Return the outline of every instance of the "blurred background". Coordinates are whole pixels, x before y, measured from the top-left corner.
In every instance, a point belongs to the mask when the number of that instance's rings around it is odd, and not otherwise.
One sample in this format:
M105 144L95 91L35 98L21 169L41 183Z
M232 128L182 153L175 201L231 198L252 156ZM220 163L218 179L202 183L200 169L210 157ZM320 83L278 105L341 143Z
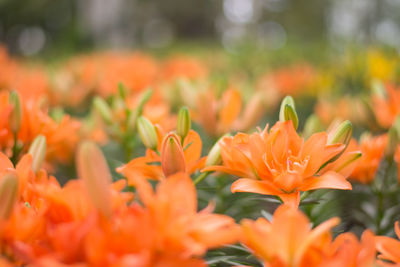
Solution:
M400 0L309 0L305 1L285 0L110 0L37 0L33 1L19 0L0 0L0 42L6 44L11 54L30 57L66 53L74 53L93 49L128 48L164 49L181 43L200 42L207 46L221 46L230 52L247 43L272 52L295 44L328 46L335 49L340 49L349 44L382 44L400 49Z

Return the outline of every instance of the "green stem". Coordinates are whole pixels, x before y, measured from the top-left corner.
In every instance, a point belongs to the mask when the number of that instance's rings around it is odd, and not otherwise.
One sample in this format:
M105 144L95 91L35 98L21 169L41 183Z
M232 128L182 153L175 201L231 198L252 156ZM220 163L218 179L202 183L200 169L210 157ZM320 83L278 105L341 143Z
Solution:
M377 211L375 224L376 226L376 233L377 235L382 234L381 223L384 216L385 209L384 208L384 197L385 183L390 173L392 166L393 161L389 160L385 168L383 177L380 186L378 186L376 192L375 190L376 198L376 207Z
M203 172L194 179L194 184L196 185L206 178L211 172Z

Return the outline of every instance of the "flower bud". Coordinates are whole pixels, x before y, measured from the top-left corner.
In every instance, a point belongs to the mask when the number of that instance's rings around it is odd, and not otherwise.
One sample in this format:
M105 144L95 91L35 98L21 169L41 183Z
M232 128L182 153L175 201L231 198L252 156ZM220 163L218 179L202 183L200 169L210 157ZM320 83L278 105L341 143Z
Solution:
M327 144L332 144L341 143L346 145L346 148L351 139L352 135L352 125L350 121L346 120L340 124L328 133L328 137Z
M29 149L28 153L32 155L32 169L35 173L39 170L40 170L42 164L45 158L46 152L46 137L42 135L38 135L34 140L31 145Z
M191 120L189 111L187 107L182 107L179 111L178 115L177 128L177 133L183 140L187 135L188 133L191 128Z
M311 114L307 119L304 126L303 133L303 137L306 138L310 137L313 134L317 132L319 132L323 130L323 126L319 118L314 114Z
M169 133L164 139L162 144L161 157L161 163L163 172L166 177L179 172L185 172L186 168L184 153L178 137L175 133Z
M9 171L11 172L8 172L4 175L3 176L0 181L0 219L5 220L7 220L11 215L14 206L17 200L18 184L18 178L17 174L13 171L13 172Z
M119 82L118 85L118 93L120 98L124 100L125 100L128 93L128 91L124 84L121 82Z
M10 119L9 121L10 127L13 133L17 133L19 130L21 125L22 117L22 111L21 102L18 93L15 91L11 91L9 97L9 102L12 106L12 110L10 114Z
M130 110L127 120L127 129L129 129L131 131L135 131L138 117L142 115L144 107L144 105L148 102L152 95L152 91L151 89L147 89L140 97L140 98L138 106L134 109Z
M90 199L97 210L104 216L108 217L112 216L111 195L110 186L112 182L111 174L103 154L96 144L90 141L84 141L79 147L77 153L77 167L78 177L83 180Z
M137 121L137 126L139 135L143 143L146 147L150 149L155 150L157 149L158 140L156 131L154 125L146 118L142 116L140 116Z
M105 100L104 100L100 97L95 97L93 101L94 108L98 111L102 118L107 124L111 124L112 122L112 113L110 108L106 102Z
M342 159L343 163L337 166L334 170L335 172L340 173L346 170L346 168L350 168L354 169L355 166L349 166L354 163L356 163L354 162L360 158L361 158L362 154L360 151L356 151L352 152L347 154L347 155L345 154L341 157L346 157Z
M294 128L297 129L298 125L298 117L295 108L295 104L293 98L290 96L286 96L283 100L281 104L279 117L280 119L280 121L292 121Z
M207 158L205 164L206 167L210 166L217 165L221 164L222 160L221 154L221 150L219 145L219 141L225 136L223 136L215 143L209 152L207 156Z

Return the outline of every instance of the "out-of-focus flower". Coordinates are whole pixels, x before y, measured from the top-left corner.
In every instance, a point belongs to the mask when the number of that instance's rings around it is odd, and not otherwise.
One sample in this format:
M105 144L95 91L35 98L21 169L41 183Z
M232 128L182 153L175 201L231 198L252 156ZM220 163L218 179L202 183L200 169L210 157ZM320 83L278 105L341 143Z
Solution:
M206 67L200 60L193 58L185 56L177 56L169 59L165 62L163 66L161 71L161 75L162 79L168 80L172 80L180 78L197 79L203 79L208 75L208 71Z
M260 218L255 221L245 220L242 223L242 242L262 261L265 266L276 267L303 267L322 266L323 261L328 253L331 240L331 235L330 230L339 223L339 218L333 218L325 222L313 229L311 229L309 220L302 212L292 207L285 205L281 205L275 212L271 223L264 218Z
M268 73L260 79L264 80L264 83L269 83L269 86L273 87L282 95L291 95L304 94L304 91L310 89L316 80L316 73L314 69L311 65L307 64L297 64L291 66L285 67Z
M365 122L368 118L366 108L362 100L358 97L343 96L338 99L335 99L331 97L327 98L319 98L317 103L315 107L315 113L322 122L326 125L328 125L336 119L348 119L355 123L361 123Z
M376 50L372 50L367 53L367 60L368 74L370 78L374 79L378 79L384 81L391 81L395 72L397 61L398 59L392 58L394 57L389 58L387 57L382 53Z
M362 234L360 242L354 234L349 232L341 234L335 239L331 246L329 250L329 254L320 266L329 267L343 266L344 267L371 267L376 266L375 261L375 257L376 253L375 244L374 234L369 230L367 230Z
M244 109L243 108L242 98L241 94L238 90L231 87L222 93L220 100L216 98L215 91L209 90L198 92L196 107L193 108L192 112L194 121L200 124L209 135L215 136L219 136L232 130L240 130L245 131L254 126L265 112L263 104L265 98L263 93L256 93Z
M377 170L382 159L383 159L385 148L387 144L387 134L374 137L370 135L363 135L360 141L360 143L358 146L356 141L352 140L349 146L349 149L358 149L361 151L362 155L355 168L353 172L351 173L350 178L359 182L367 184L373 181Z
M233 183L231 188L232 192L249 192L279 196L283 202L295 206L299 204L300 192L322 188L351 189L351 185L341 173L332 169L328 166L321 169L323 165L343 151L345 146L341 143L328 144L328 134L324 132L316 133L305 141L297 134L291 121L285 122L277 122L268 132L268 126L262 131L256 132L250 135L239 133L233 137L224 137L220 142L221 154L223 161L223 166L215 166L207 167L202 171L219 171L242 177ZM350 165L355 167L354 162Z
M380 266L391 266L393 267L396 266L400 266L400 241L393 238L388 237L384 236L377 236L375 242L376 240L376 248L379 253L378 258L382 260L378 262ZM399 224L397 221L395 224L395 232L398 238L400 239L400 231Z
M372 98L373 109L377 120L380 125L385 128L390 128L396 118L400 113L400 89L395 88L392 84L387 84L385 88L386 88L386 95L378 94L374 94Z
M180 173L169 177L159 183L155 192L149 182L136 175L127 178L134 180L141 201L144 207L135 204L120 215L120 220L97 225L89 232L87 247L88 262L97 266L114 264L125 267L124 263L134 262L139 266L205 266L205 262L198 257L203 256L208 249L237 242L239 235L239 229L232 218L224 215L211 214L209 210L197 211L197 204L196 191L192 181L186 174Z

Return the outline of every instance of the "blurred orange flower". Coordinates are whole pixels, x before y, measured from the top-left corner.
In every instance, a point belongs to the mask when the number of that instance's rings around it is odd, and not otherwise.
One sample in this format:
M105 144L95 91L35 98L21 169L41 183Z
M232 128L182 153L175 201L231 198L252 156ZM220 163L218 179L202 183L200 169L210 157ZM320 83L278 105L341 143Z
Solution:
M380 266L400 266L400 241L393 238L388 237L384 236L377 236L376 239L376 248L379 253L378 258L382 260L383 261L379 261ZM395 232L398 238L400 239L400 231L399 224L397 221L395 224Z
M353 149L357 148L361 150L362 155L350 177L352 179L365 184L372 182L378 169L380 163L383 157L385 148L387 145L387 134L382 134L384 135L376 136L366 135L362 137L359 145L357 145L356 141L352 140L349 146L349 149Z
M270 267L305 267L320 266L329 250L331 239L330 229L339 224L339 218L333 218L325 222L313 229L311 229L309 220L302 212L292 207L285 205L281 205L275 212L271 223L264 218L260 218L255 221L247 220L242 221L242 243L250 249L257 257L261 259L264 265Z
M381 126L385 128L389 128L395 120L395 119L400 113L400 89L396 88L393 84L387 84L385 88L386 90L386 96L375 94L372 99L373 109L378 122Z

